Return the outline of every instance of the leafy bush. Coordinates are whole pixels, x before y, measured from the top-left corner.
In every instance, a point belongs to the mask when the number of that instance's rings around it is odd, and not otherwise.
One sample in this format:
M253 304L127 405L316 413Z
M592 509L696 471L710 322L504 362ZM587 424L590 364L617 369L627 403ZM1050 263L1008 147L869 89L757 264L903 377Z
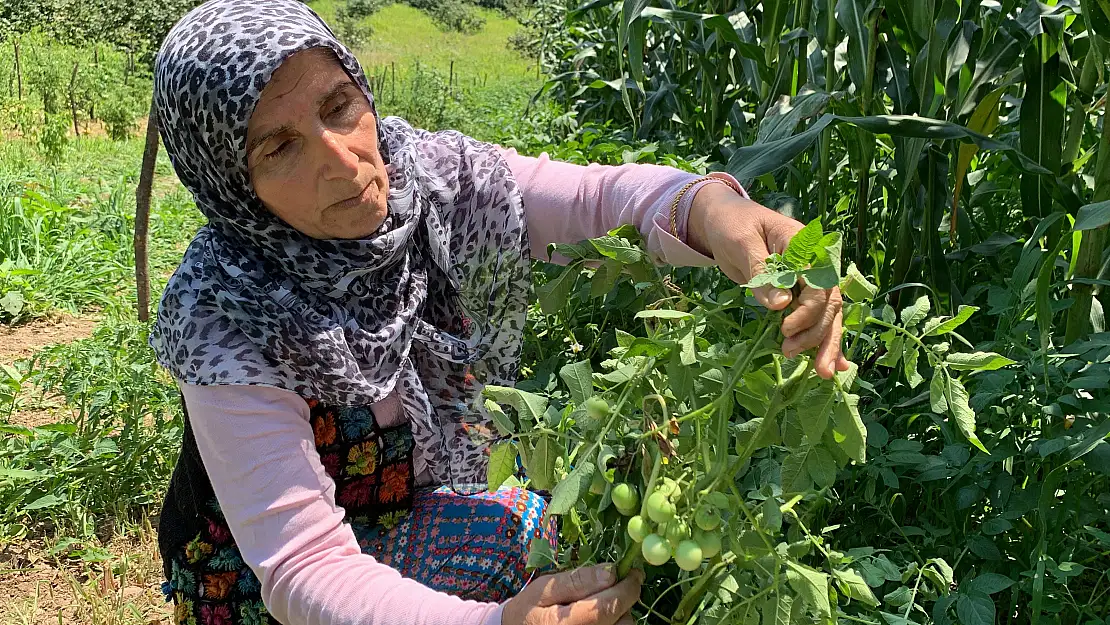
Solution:
M434 22L443 30L471 34L480 31L485 24L485 19L472 8L461 0L440 0L432 5L429 12Z
M0 535L6 539L45 529L59 535L92 536L105 517L127 516L133 509L156 504L169 477L180 442L182 424L176 388L160 368L146 342L148 326L115 319L99 327L93 337L44 350L21 371L7 366L4 374L16 385L32 385L45 395L59 394L76 412L71 418L52 425L32 428L0 423Z

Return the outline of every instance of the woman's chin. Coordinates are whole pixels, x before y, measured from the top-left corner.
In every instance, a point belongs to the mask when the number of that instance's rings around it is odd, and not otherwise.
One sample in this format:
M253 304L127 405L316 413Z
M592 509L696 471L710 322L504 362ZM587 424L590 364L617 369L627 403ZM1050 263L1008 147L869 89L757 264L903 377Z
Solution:
M327 215L326 223L327 223L326 231L331 238L353 240L371 237L378 229L384 221L388 213L388 206L379 206L373 202L369 203Z

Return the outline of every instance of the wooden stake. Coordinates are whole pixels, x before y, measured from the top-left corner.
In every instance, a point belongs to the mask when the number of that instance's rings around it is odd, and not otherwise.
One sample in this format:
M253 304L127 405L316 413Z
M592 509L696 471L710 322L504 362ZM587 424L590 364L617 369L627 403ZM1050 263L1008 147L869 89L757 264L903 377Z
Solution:
M13 41L15 60L15 71L18 88L18 98L21 100L23 96L23 90L21 72L19 41Z
M136 209L134 239L135 267L138 313L139 321L144 322L149 321L150 307L150 293L147 242L153 178L159 143L158 123L156 104L152 96L139 182L136 191Z
M73 125L76 137L80 137L80 133L78 125L77 109L75 101L75 81L77 76L79 64L76 61L72 71L69 89L69 96Z

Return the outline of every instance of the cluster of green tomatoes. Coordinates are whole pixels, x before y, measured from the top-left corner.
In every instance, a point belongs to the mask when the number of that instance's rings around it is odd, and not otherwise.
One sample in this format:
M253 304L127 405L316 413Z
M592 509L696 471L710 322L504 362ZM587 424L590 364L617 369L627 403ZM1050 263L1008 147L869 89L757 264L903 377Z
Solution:
M626 527L629 536L640 545L643 558L648 563L657 566L667 563L672 557L680 568L687 571L697 570L705 560L714 557L721 551L722 541L720 530L722 519L717 508L706 502L699 504L695 510L680 514L676 504L681 501L682 490L679 484L671 478L663 478L660 483L641 505L638 488L628 483L614 484L611 495L614 506L622 515L629 517Z

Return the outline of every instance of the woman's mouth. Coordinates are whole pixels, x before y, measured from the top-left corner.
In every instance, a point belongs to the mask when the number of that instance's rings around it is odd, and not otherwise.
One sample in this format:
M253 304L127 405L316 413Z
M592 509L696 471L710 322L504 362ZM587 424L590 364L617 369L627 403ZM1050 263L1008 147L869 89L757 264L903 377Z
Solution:
M372 194L372 181L365 186L359 194L345 200L332 204L330 208L338 210L347 210L358 206L370 201Z

